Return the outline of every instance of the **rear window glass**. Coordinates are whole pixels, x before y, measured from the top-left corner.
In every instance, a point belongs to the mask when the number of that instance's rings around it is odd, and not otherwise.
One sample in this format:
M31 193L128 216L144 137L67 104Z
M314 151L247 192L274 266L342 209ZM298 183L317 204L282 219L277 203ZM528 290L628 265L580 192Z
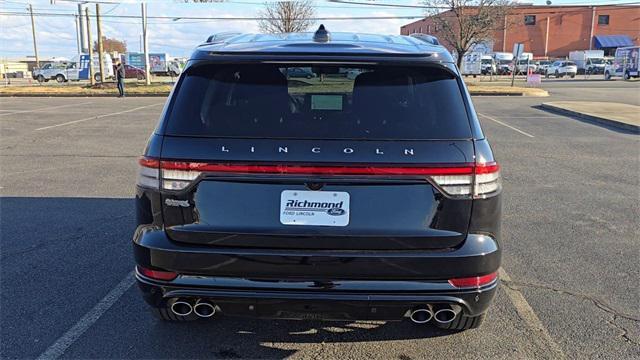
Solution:
M251 65L203 65L191 67L184 75L176 91L166 130L166 135L244 138L345 139L397 140L422 139L462 139L472 137L461 92L454 76L442 69L431 67L348 67L329 65L287 65L255 64Z

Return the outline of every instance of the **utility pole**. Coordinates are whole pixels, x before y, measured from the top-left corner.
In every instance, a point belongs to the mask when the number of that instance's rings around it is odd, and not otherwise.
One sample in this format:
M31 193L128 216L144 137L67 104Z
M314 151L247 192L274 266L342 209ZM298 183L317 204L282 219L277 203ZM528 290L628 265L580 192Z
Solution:
M36 66L38 68L40 67L39 60L39 58L37 48L36 38L35 25L33 13L33 9L31 4L29 4L29 8L31 20L32 29L33 43L35 56Z
M104 69L103 56L103 47L101 27L100 14L100 4L96 3L96 14L97 30L98 54L99 64L100 78L100 82L103 83L106 75Z
M505 15L504 18L503 36L503 47L502 51L505 52L506 52L506 48L507 32L507 15Z
M589 45L589 50L592 50L593 38L594 34L594 30L595 24L594 26L596 12L596 8L594 5L592 8L592 17L590 30Z
M549 32L549 28L550 18L548 15L546 18L546 24L545 39L545 43L544 56L547 57L548 55L548 50Z
M88 46L89 62L89 75L90 83L91 85L95 85L94 71L93 64L93 50L92 46ZM91 43L91 30L89 12L88 6L86 9L85 7L86 23L86 28L87 40L90 45Z
M142 33L143 39L144 60L145 66L145 81L146 85L150 85L150 69L148 49L148 45L147 22L147 4L143 2L141 4L143 35Z

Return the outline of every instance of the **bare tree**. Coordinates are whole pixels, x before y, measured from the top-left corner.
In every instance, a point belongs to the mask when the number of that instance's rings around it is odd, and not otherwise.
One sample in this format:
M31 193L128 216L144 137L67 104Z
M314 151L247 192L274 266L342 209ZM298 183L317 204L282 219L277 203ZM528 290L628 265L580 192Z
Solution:
M452 47L457 54L457 64L460 68L464 54L477 44L493 38L495 31L505 29L509 24L506 20L515 3L510 0L424 0L424 5L430 8L426 11L435 26L436 33L440 40Z
M297 1L285 1L265 3L264 8L259 14L260 19L258 24L261 31L267 33L282 33L301 32L307 30L314 22L315 10L310 0L299 0Z

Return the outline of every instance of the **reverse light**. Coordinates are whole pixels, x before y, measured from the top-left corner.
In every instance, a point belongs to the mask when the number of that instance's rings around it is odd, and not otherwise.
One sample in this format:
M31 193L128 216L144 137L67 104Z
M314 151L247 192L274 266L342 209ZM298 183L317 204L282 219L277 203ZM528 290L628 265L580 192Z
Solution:
M489 163L479 163L472 167L472 171L465 175L445 175L431 176L431 179L447 194L453 196L466 196L473 195L474 198L483 198L497 193L501 188L501 183L499 171L499 165L494 162Z
M174 272L163 271L153 270L140 266L136 266L139 273L149 278L155 279L158 280L169 281L173 280L177 278L178 274Z
M448 282L453 286L457 288L469 288L471 287L476 288L484 286L489 284L496 280L497 276L497 271L489 274L481 276L470 277L449 279Z
M146 158L143 157L139 159L139 169L137 179L137 185L150 188L159 189L159 166L160 162L158 160Z

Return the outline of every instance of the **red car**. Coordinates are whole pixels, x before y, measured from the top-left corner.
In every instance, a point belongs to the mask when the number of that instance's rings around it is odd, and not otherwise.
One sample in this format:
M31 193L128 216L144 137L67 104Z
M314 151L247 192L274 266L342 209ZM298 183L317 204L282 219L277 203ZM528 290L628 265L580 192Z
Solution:
M125 65L125 78L135 78L139 80L144 80L145 78L145 73L144 69L141 69L137 67L126 64ZM114 74L117 70L115 64L114 66Z

